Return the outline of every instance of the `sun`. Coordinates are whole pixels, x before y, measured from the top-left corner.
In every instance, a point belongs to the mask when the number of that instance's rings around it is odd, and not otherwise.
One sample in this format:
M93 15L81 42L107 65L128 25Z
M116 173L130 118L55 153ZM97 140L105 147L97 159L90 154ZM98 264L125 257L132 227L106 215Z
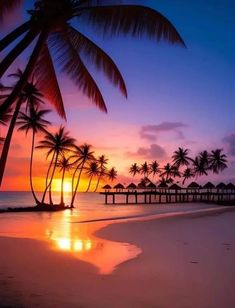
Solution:
M64 179L63 187L63 191L69 193L72 191L72 186L71 179L64 178L66 179ZM54 179L52 185L52 190L55 191L60 192L61 190L61 179Z

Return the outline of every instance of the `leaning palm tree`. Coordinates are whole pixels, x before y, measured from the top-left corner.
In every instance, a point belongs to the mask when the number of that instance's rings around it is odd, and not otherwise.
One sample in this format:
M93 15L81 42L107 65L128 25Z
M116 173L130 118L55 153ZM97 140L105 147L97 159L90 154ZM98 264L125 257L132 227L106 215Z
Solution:
M61 198L60 205L63 206L64 206L64 184L65 172L71 170L73 167L73 163L71 163L71 156L67 157L63 155L58 159L57 166L58 167L60 172L62 172L61 183Z
M11 109L9 109L2 113L0 113L0 129L2 125L3 126L6 126L7 124L10 120L12 116L11 111ZM5 138L4 138L0 136L0 145L1 147L3 143L4 145Z
M103 111L107 110L103 97L97 84L85 64L83 57L85 56L97 69L102 71L115 86L127 97L127 92L125 83L118 68L111 58L96 44L70 23L74 19L79 21L78 25L82 24L89 25L104 34L113 36L122 35L130 35L134 37L147 37L157 41L164 40L170 43L185 46L184 42L171 22L158 12L150 8L136 5L108 4L101 0L39 0L34 2L34 7L28 11L29 19L24 23L3 38L0 42L0 52L7 48L11 43L17 42L12 49L3 59L0 64L0 79L16 58L36 40L32 53L21 77L10 94L0 106L0 113L11 107L34 72L36 76L41 90L45 96L56 108L59 114L65 118L65 113L63 101L56 76L53 60L51 56L51 51L55 55L55 59L62 70L74 81L75 85L97 105ZM0 0L0 16L10 9L17 0ZM0 183L4 173L0 173Z
M221 149L215 149L217 150L212 150L209 156L209 167L213 172L214 173L218 174L219 172L225 170L223 169L227 168L227 158L226 154L222 153L223 150Z
M98 176L99 176L100 172L99 167L99 165L97 161L93 161L91 162L90 162L87 168L87 171L86 172L89 177L89 181L88 186L86 190L86 192L88 192L90 188L93 177Z
M1 183L5 169L7 159L14 130L18 115L20 111L21 106L26 103L26 113L29 108L33 108L37 107L41 104L44 104L43 99L42 101L43 95L38 89L36 85L32 79L31 81L27 82L21 92L17 98L13 115L12 115L10 123L6 137L4 143L3 149L1 154L0 163L0 185L1 187ZM18 69L16 73L8 75L10 76L8 77L13 77L17 79L20 79L22 75L22 71ZM14 87L6 87L7 90ZM2 96L9 96L6 94Z
M170 43L185 46L182 39L173 25L162 15L158 12L150 8L135 5L109 4L105 1L99 0L59 0L55 1L47 0L36 0L31 10L28 10L29 16L28 20L3 38L0 42L0 52L8 47L12 42L16 41L16 44L9 53L5 56L0 64L0 79L18 56L36 40L35 46L29 60L22 77L11 94L1 106L0 111L9 108L13 103L19 94L34 70L43 83L47 79L47 93L53 100L60 114L64 116L64 110L52 60L49 51L51 49L58 54L59 62L65 72L71 77L73 77L75 82L83 92L89 96L99 107L105 110L105 105L101 94L94 80L88 71L81 57L86 55L88 59L107 75L111 82L119 87L122 92L126 95L126 87L118 68L106 53L81 32L69 23L74 19L78 20L79 24L90 25L104 34L115 36L121 34L137 37L145 36L154 39L158 41L162 39ZM0 10L3 15L11 6L12 0L1 0Z
M99 184L99 183L101 179L106 173L107 169L106 171L106 166L108 162L108 159L104 156L106 155L102 155L98 157L97 162L99 166L99 175L98 177L96 186L94 192L96 192L98 188Z
M140 169L138 165L136 164L138 163L133 163L135 164L132 164L129 170L129 172L133 177L140 172Z
M18 130L23 131L25 131L26 135L27 135L29 131L32 131L32 142L31 146L30 165L30 185L32 194L37 205L41 204L40 203L36 196L33 185L32 171L33 163L34 146L35 142L35 135L40 131L45 132L46 127L50 124L52 124L50 122L44 119L43 120L44 116L50 112L50 110L42 110L31 108L30 109L29 115L25 113L20 112L17 123L19 126Z
M46 183L45 188L42 199L42 204L44 204L45 198L47 191L51 186L54 176L56 168L58 161L59 155L62 155L74 148L75 144L75 139L71 137L70 137L69 133L65 131L65 127L61 126L58 131L54 134L48 132L45 136L43 141L42 139L37 147L39 149L47 149L47 157L52 156L48 169L46 177ZM50 172L51 173L50 180L49 178Z
M75 159L74 164L75 165L77 165L74 171L72 178L72 197L70 207L73 208L75 199L78 189L82 172L86 163L87 163L94 160L94 153L95 152L91 151L91 145L89 145L85 143L85 144L82 145L78 147L79 146L75 146L74 150L74 154L71 157ZM79 175L78 173L76 185L75 184L76 174L78 171L79 169Z
M190 168L186 168L183 172L182 174L183 180L182 184L184 185L185 181L193 177L194 177L194 173L192 169Z
M174 154L172 156L173 161L173 165L177 167L178 168L182 166L188 166L192 160L188 155L189 151L189 149L184 149L180 147L179 146L178 150L174 151Z

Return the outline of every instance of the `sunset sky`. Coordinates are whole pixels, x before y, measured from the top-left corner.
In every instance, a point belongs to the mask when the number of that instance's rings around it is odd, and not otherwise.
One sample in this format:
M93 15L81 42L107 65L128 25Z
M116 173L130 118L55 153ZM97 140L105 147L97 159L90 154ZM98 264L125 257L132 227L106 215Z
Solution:
M59 80L64 98L67 116L67 123L63 122L53 111L48 119L53 122L53 129L61 124L66 125L72 136L77 139L79 144L85 142L92 144L97 155L104 154L109 158L110 167L115 166L119 173L119 181L125 183L130 181L128 173L129 166L135 162L142 163L146 161L150 162L155 159L162 163L169 161L173 151L180 146L190 148L192 157L203 149L223 148L228 155L229 161L229 168L218 176L211 176L216 183L221 180L228 181L235 180L235 129L234 125L235 111L235 59L234 55L235 45L234 35L235 31L235 2L231 0L200 0L196 1L177 0L153 1L128 1L128 3L137 3L152 7L166 16L175 26L187 45L186 49L179 47L147 40L140 40L129 38L103 38L91 29L82 29L112 57L120 69L126 82L128 93L127 101L101 74L92 71L101 89L108 107L108 114L102 113L85 97L80 94L70 80L60 73ZM31 140L30 134L26 137L24 133L17 132L14 136L2 190L25 190L29 189L28 177L30 145ZM46 161L44 152L36 151L34 170L36 186L40 190L40 184L46 172ZM24 56L15 62L14 68L21 66L24 62ZM12 18L20 23L20 17ZM4 136L4 128L0 134Z

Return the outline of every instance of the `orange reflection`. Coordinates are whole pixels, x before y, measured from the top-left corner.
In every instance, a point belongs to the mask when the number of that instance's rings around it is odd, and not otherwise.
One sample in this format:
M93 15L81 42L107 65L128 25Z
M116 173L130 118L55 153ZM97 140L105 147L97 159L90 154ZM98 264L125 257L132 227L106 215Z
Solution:
M93 223L87 224L71 223L71 217L68 216L68 213L64 212L63 219L59 229L57 227L53 230L46 230L47 236L53 244L53 249L70 254L74 257L91 264L98 268L100 274L109 274L121 263L125 261L136 257L142 251L135 246L124 243L114 242L99 238L93 235L96 231L108 224L109 223Z

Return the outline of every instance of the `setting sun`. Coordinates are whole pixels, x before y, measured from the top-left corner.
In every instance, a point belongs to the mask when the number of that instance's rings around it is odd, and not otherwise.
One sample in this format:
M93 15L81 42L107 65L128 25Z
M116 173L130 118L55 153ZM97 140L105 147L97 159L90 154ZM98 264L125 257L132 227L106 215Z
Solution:
M71 179L65 179L64 182L63 187L63 191L66 192L71 192L72 190L72 184ZM54 179L52 185L52 190L55 191L61 191L61 179Z

